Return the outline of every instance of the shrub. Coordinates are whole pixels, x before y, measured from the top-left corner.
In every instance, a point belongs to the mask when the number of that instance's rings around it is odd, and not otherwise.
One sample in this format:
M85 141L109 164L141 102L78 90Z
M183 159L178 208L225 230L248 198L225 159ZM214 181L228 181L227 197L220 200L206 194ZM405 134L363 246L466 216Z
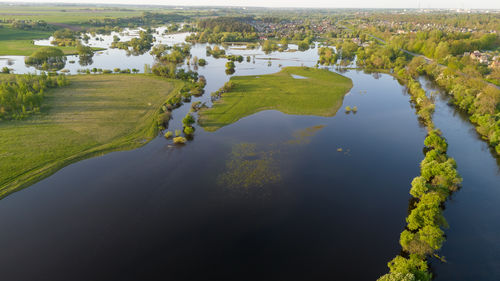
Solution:
M177 130L179 129L175 130L175 136L177 137L181 135L181 130Z
M187 135L192 135L194 132L194 128L190 126L184 128L184 133Z
M158 117L158 125L164 127L167 125L171 118L171 112L169 111L165 111L167 112L161 113Z
M175 137L173 138L173 142L176 144L183 144L187 142L187 139L184 137L182 137L178 136L180 137Z
M345 109L346 112L350 112L351 111L351 107L350 106L346 106Z
M167 131L164 135L164 137L168 139L172 137L173 133L171 131Z
M198 65L201 66L205 66L207 63L208 62L204 59L202 58L198 60Z
M184 126L184 127L188 127L195 123L195 121L194 117L190 114L188 113L184 118L182 121L182 122Z

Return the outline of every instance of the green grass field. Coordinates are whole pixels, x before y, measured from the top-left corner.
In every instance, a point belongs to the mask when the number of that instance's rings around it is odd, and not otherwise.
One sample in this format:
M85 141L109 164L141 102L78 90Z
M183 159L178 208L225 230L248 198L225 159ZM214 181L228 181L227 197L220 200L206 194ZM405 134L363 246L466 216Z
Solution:
M0 19L11 20L9 19L38 20L43 20L49 23L61 23L73 25L78 25L90 19L112 18L138 16L147 9L138 9L129 7L125 8L107 7L96 7L80 5L14 5L0 4Z
M345 77L326 70L301 67L287 67L280 72L268 75L246 76L235 76L230 79L235 83L234 90L223 94L220 100L215 102L212 108L205 109L200 112L199 124L206 130L214 131L222 127L233 123L242 118L263 110L278 110L286 114L303 115L334 116L342 104L343 97L352 87L352 81ZM292 74L305 77L308 79L293 79Z
M42 113L21 121L0 121L0 198L37 181L76 161L112 151L135 148L142 145L157 134L156 124L157 112L166 99L182 87L183 82L139 74L133 75L88 75L70 76L71 86L50 90L46 94Z
M28 56L32 54L36 49L44 47L34 45L32 41L38 39L46 39L51 36L53 32L49 31L42 31L26 30L14 29L4 25L3 28L0 28L0 55L17 55ZM77 54L76 47L59 47L66 55Z

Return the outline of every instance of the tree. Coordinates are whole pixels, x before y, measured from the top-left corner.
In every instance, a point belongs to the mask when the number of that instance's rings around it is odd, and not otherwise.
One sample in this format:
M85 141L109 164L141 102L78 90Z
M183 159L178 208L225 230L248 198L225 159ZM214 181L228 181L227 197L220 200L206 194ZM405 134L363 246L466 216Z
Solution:
M187 135L192 135L194 132L194 128L192 126L188 126L184 128L184 133Z
M409 273L413 274L416 278L416 280L423 281L430 281L432 277L432 274L428 272L428 267L426 262L422 259L416 255L411 254L408 259L400 256L396 256L393 260L388 263L389 268L391 273L401 273L405 275Z
M424 140L424 144L426 147L435 149L442 153L446 153L447 149L447 143L445 139L440 136L441 132L437 130L432 130L429 134Z
M415 208L411 211L406 220L408 224L408 228L411 230L416 230L425 226L430 225L443 226L447 227L447 223L443 215L440 207L443 197L435 192L430 192L422 195L420 200Z
M182 122L184 127L190 127L191 125L195 123L195 121L194 117L190 114L189 113L183 118Z

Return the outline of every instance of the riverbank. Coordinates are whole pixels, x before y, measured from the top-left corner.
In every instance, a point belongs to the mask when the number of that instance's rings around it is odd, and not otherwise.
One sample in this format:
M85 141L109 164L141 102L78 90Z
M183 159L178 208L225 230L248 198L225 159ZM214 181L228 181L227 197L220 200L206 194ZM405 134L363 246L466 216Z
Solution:
M157 113L163 103L183 86L182 82L175 80L169 80L147 75L115 75L85 75L69 76L70 86L58 89L51 90L46 93L42 113L22 121L0 122L0 194L0 198L52 174L64 166L83 159L117 150L133 149L144 144L157 135Z
M227 93L222 94L222 98L214 103L213 107L200 111L199 123L206 131L214 131L222 127L233 123L246 116L265 110L277 110L286 114L326 116L334 116L342 104L343 97L353 86L351 79L345 77L327 70L302 67L286 67L277 73L265 75L237 76L231 78L230 82L235 86Z

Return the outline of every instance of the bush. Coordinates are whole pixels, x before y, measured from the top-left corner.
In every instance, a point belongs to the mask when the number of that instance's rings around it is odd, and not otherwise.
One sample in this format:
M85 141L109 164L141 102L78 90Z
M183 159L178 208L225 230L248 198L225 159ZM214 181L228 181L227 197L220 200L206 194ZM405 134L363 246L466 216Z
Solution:
M190 114L189 113L183 118L182 122L184 127L188 127L195 123L195 121L194 117Z
M187 135L192 135L194 132L194 128L190 126L184 128L184 133Z
M173 133L171 131L167 131L164 135L164 137L168 139L172 137Z
M167 127L169 120L170 122L171 116L171 112L169 111L165 111L167 112L161 113L158 117L158 126L165 127Z
M187 139L184 137L182 137L178 136L180 137L175 137L173 138L173 142L176 144L183 144L187 142Z
M179 129L175 130L175 136L177 137L181 135L181 130L177 130Z
M208 62L204 59L202 58L198 60L198 65L201 66L205 66L207 63Z
M345 109L346 112L350 112L351 111L351 107L350 106L346 106Z

